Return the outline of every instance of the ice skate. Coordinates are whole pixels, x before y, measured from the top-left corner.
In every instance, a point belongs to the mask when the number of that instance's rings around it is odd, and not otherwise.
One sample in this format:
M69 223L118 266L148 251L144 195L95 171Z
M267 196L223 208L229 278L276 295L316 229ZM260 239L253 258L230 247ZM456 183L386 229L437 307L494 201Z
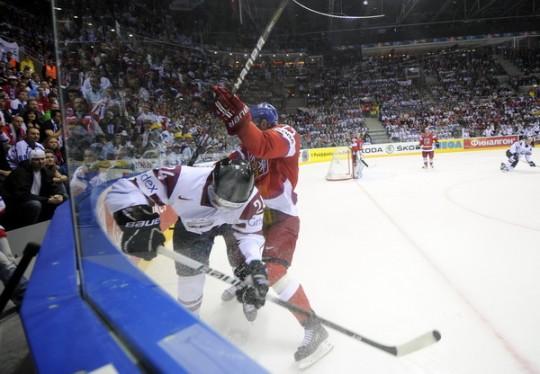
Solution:
M500 170L504 172L508 172L510 170L506 164L502 163L501 162L500 169Z
M427 163L426 165L425 163L422 167L423 169L427 169L428 167Z
M318 320L307 321L305 328L305 332L304 339L302 343L295 353L294 357L299 369L305 369L311 366L317 362L330 352L333 348L333 345L328 340L328 333L326 330Z
M243 306L243 311L246 318L249 322L253 322L256 319L257 315L257 309L254 305L245 303L241 305Z
M433 170L434 167L433 163L430 163L430 166Z

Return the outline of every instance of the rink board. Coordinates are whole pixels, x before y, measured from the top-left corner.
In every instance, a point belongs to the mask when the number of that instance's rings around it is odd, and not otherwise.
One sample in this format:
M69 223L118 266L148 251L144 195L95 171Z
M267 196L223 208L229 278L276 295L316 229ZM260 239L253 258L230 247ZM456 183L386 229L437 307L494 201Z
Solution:
M439 140L435 153L445 153L479 151L485 151L497 149L506 149L510 147L512 143L518 140L518 136L511 135L509 136L479 137L471 138L443 139ZM392 157L399 156L422 155L418 141L412 142L405 142L374 144L365 144L362 149L362 153L365 158ZM321 162L330 162L335 151L345 147L327 147L325 148L305 149L301 150L300 160L301 164L309 164Z
M69 209L65 207L59 210L50 229L32 279L28 299L23 308L23 318L28 330L29 341L36 363L42 372L64 372L59 367L66 368L65 372L73 372L80 369L90 371L110 364L120 372L131 372L146 368L163 372L264 372L262 368L206 325L181 308L170 296L138 269L136 265L114 247L109 239L118 239L118 233L115 229L110 216L104 209L102 198L106 186L101 186L88 195L82 196L78 202L79 240L84 243L80 260L82 291L76 283L77 273L73 239L69 239L69 234L73 229ZM507 145L491 145L487 148L466 148L467 143L445 140L445 146L436 152L458 152L507 148ZM418 150L388 152L388 145L378 147L369 157L382 157L406 155L420 155ZM54 260L45 260L51 248L62 252L57 254L58 258L71 260L61 273ZM333 148L319 150L303 150L304 163L321 162L307 159L313 154L325 157L332 154ZM162 215L167 226L174 222L174 215L168 210L163 210ZM136 366L130 357L126 356L125 347L135 354L140 366ZM411 143L393 143L394 149L411 147ZM56 305L60 305L61 314L54 316ZM121 340L122 344L111 338L111 332ZM62 245L57 244L52 238L61 238ZM65 352L69 352L69 361L65 359ZM106 354L100 351L108 346ZM56 299L51 299L50 293L55 295ZM108 231L110 236L105 235L104 231Z
M112 244L99 225L96 216L101 207L97 202L106 185L94 189L91 194L79 195L77 205L79 250L74 249L73 224L69 205L65 204L58 209L49 227L33 272L21 314L36 367L42 372L60 373L89 372L99 369L122 373L145 372L183 373L192 372L217 373L251 373L266 372L258 364L182 307L142 272Z

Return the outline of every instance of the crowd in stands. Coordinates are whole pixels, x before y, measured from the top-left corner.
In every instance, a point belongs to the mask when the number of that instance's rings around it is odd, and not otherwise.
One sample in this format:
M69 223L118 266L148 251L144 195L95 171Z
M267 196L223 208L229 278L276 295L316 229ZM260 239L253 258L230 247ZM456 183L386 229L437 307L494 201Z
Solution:
M16 218L16 224L29 224L50 216L48 207L66 199L70 190L80 192L104 179L103 170L118 169L133 171L139 167L172 166L189 162L198 145L204 143L205 149L199 158L222 156L237 146L233 137L228 137L210 110L209 87L214 84L233 85L247 55L227 53L196 43L173 17L165 16L160 27L152 23L154 15L140 13L137 2L113 3L114 12L85 12L80 10L89 4L83 1L82 8L66 6L58 15L59 55L62 62L62 77L58 80L50 37L27 32L14 21L9 34L21 44L31 44L27 50L40 51L40 60L35 62L23 54L17 62L9 53L3 53L0 65L0 120L2 144L0 162L0 190L10 210L17 213L30 210L10 209L14 202L22 203L20 192L14 193L25 179L26 199L41 201L43 208L39 213ZM349 55L309 57L297 52L295 59L279 61L268 54L262 56L250 72L239 93L244 100L253 104L266 100L283 109L288 100L301 98L304 105L288 113L282 109L279 121L293 125L302 136L304 148L348 145L353 137L360 135L371 142L365 120L366 116L378 118L386 129L389 141L417 141L419 133L427 126L432 127L440 138L518 134L536 135L540 132L538 91L520 92L518 77L509 78L493 54L497 53L524 71L523 77L538 78L538 49L506 51L487 47L475 49L454 48L415 55L390 53L381 56L361 57L353 52ZM40 187L31 180L39 172L43 174ZM37 199L38 186L43 196ZM73 177L67 182L68 171ZM63 115L59 108L63 101Z

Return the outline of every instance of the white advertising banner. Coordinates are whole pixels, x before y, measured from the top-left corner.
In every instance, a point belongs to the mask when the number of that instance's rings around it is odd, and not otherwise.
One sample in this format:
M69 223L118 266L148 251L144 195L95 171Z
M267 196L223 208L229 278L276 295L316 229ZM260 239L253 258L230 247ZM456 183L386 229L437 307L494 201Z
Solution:
M412 153L416 153L420 152L419 142L401 142L399 143L392 143L376 144L364 145L362 151L363 154L368 157L371 155L376 156L383 156L403 154Z

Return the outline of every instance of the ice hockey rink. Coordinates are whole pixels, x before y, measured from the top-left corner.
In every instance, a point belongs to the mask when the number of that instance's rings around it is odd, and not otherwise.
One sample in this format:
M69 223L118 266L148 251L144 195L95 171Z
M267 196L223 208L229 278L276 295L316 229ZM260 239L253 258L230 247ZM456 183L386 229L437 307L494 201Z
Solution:
M436 328L443 334L439 343L407 356L397 358L329 329L334 349L329 355L306 371L312 373L381 373L493 374L540 373L540 168L532 168L522 161L512 173L502 173L498 166L504 159L504 149L496 151L436 154L434 169L423 170L420 156L370 158L362 179L333 182L324 180L329 163L306 165L301 168L298 189L301 220L301 232L291 273L301 281L316 312L321 316L369 338L385 344L398 344ZM253 324L246 321L237 302L223 303L219 295L228 285L207 277L201 318L220 332L272 373L293 373L299 371L294 364L293 354L303 337L303 330L288 311L268 302ZM176 297L176 283L173 262L159 255L145 271L172 295ZM231 274L225 256L224 243L219 238L213 251L210 266ZM540 165L537 153L532 157Z

